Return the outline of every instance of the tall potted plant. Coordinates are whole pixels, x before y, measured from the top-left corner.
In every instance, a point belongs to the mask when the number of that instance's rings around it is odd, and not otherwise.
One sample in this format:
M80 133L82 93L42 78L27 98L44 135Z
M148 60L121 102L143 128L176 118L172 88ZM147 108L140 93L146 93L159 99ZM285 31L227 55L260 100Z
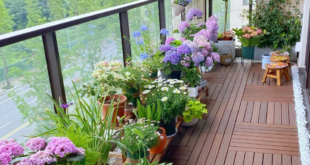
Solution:
M237 28L233 29L242 45L242 58L247 59L254 59L254 56L255 46L259 45L261 39L263 35L263 31L262 30L252 26L251 27Z

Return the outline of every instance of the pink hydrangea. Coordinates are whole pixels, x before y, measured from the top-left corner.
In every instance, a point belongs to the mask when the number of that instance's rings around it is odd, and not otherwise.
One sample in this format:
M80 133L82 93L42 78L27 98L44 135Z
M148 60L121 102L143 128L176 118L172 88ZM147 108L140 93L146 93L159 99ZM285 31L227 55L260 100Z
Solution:
M0 165L9 165L9 164L12 160L12 156L11 158L10 154L6 153L1 153L0 156Z
M262 30L261 29L257 29L257 33L260 34L262 34Z
M77 148L76 151L76 153L81 155L85 155L85 149L81 148Z
M210 44L209 43L206 37L202 35L195 35L194 40L195 43L200 47L206 47Z
M44 148L46 144L46 143L45 139L38 137L37 138L33 138L28 140L26 144L26 148L27 147L33 151L38 151Z
M19 165L35 165L30 159L26 158L23 159L23 160L16 164Z
M187 39L183 37L182 37L181 36L179 40L182 42L183 42Z
M55 162L57 161L55 157L53 156L51 152L45 151L38 151L38 152L30 156L29 160L35 165L43 165L47 163L48 164L53 163L51 162Z
M182 21L179 25L178 29L180 33L183 33L184 32L186 28L190 27L190 24L188 22L184 21Z
M208 68L209 67L213 66L213 62L212 57L207 57L206 62L205 60L205 64Z
M172 37L168 37L166 40L165 44L168 45L170 45L171 42L175 40L176 39Z
M77 152L77 148L75 146L68 138L64 137L53 137L51 142L49 142L45 149L47 151L48 151L53 154L58 155L60 156L58 157L63 157L68 154L75 153Z
M11 156L18 156L23 155L24 151L24 148L17 143L13 140L5 140L0 142L1 146L0 144L0 153L3 154L1 153L6 153L10 155Z
M6 140L5 138L4 140L0 140L0 146L8 144L15 144L18 143L14 141L16 140L10 139Z

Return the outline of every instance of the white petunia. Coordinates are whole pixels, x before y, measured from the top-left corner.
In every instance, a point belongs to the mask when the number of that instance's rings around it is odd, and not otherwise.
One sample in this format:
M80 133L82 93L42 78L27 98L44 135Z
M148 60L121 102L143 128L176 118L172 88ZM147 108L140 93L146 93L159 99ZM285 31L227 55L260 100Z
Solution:
M167 101L168 97L164 97L160 100L163 101L165 101L163 102Z

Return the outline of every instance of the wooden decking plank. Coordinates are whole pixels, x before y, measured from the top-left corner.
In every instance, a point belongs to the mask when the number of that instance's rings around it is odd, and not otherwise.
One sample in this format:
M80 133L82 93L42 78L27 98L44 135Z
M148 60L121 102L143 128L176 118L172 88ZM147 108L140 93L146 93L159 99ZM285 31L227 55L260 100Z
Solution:
M216 134L215 139L212 145L212 147L208 156L207 160L205 164L215 164L215 163L219 150L223 137L223 134Z
M225 159L224 159L227 154L230 141L231 137L231 135L227 134L225 134L222 141L218 154L215 164L216 165L223 165L225 161Z
M281 155L277 154L273 154L273 165L282 165L282 160Z
M237 147L229 147L229 150L237 151L250 152L266 153L273 154L282 154L295 156L299 156L299 152L291 151L274 150L270 149L263 149L257 148Z
M287 103L282 103L282 112L281 110L282 114L282 125L289 125L289 104Z
M179 145L180 146L187 146L187 144L191 137L197 125L190 127L188 127Z
M173 146L178 146L182 140L187 130L187 128L181 127L178 129L178 132L176 136L174 138L170 145Z
M274 113L275 103L273 102L268 102L268 106L267 117L267 124L273 124L274 122Z
M296 117L295 104L289 104L289 111L290 125L296 125Z
M298 140L298 137L297 136L285 135L286 136L281 135L267 134L256 133L240 132L235 132L234 130L233 135L253 136L258 138L259 137L260 137L278 138L279 140L282 139L287 139Z
M198 165L202 165L205 164L206 161L208 156L214 140L215 136L215 134L213 133L209 133L204 144L202 149L200 153L196 164Z
M279 102L275 103L275 113L274 118L275 116L274 120L274 124L280 124L281 126L282 122L282 114L281 110L282 106L281 103L277 103Z
M228 151L227 157L226 157L225 161L225 165L234 165L235 158L236 154L236 151ZM223 159L224 161L224 158Z
M259 77L259 73L255 72L254 75L252 85L258 85Z
M297 131L296 129L286 128L270 127L262 127L258 126L246 125L239 125L239 124L235 126L235 128L246 129L261 130L272 131L287 132L292 132L292 134L297 135Z
M262 72L259 73L258 85L260 86L264 86L264 83L262 83L262 80L264 73ZM266 80L266 82L267 82L267 81Z
M246 84L248 85L252 85L254 74L254 72L250 72L249 75L248 79Z
M244 161L244 165L253 165L254 155L254 153L252 152L246 152Z
M236 132L244 132L255 133L268 134L283 135L297 136L297 133L296 132L284 131L272 130L256 129L252 129L252 127L244 128L237 127L233 130Z
M211 97L213 94L217 86L217 84L211 84L210 88L208 92L210 93L208 93L209 95L208 94L207 99L211 99Z
M226 126L225 134L227 134L231 135L233 131L237 117L238 112L234 110L231 112L231 113L228 123L227 128Z
M292 157L289 155L282 155L282 165L292 165Z
M275 150L282 151L299 152L299 148L288 147L284 146L267 145L255 144L251 144L239 142L238 143L234 142L231 142L230 145L230 147L240 147L245 148L262 149Z
M276 141L274 142L278 141L278 139L262 137L254 137L250 136L236 135L232 135L232 139L241 139L254 140L269 141ZM298 140L294 139L281 139L281 142L294 143L298 144Z
M230 109L226 109L222 118L220 125L219 125L217 133L219 133L223 134L225 132L227 124L228 124L231 112L231 111Z
M300 165L301 164L300 157L298 156L292 156L292 165Z
M207 120L202 119L201 121L200 119L194 131L187 144L187 146L195 146L196 143L198 138L199 138L201 132L206 121Z
M244 161L245 153L244 151L237 151L237 154L236 155L234 164L237 165L242 165Z
M236 122L237 125L246 125L246 126L248 125L260 127L265 127L280 128L291 129L296 130L296 126L286 125L269 124L251 123L237 122Z
M237 121L239 122L243 122L244 121L244 117L246 112L247 103L249 102L243 101L242 101L238 115Z
M254 123L258 123L259 122L260 110L261 103L259 102L255 102L254 105L253 114L252 112L251 122Z
M272 154L264 154L263 165L272 165L272 158L273 160Z
M222 102L222 103L219 109L218 110L216 115L212 123L212 126L210 128L210 133L216 133L220 124L221 120L223 116L224 112L225 111L228 100L227 99L223 99ZM224 95L227 96L229 95Z
M203 146L204 146L203 144L205 143L208 133L201 133L193 150L192 154L191 154L187 163L189 165L195 165L198 158L201 152Z
M236 97L234 105L233 110L239 110L241 104L242 98L243 100L243 95L245 90L246 82L248 77L249 71L249 67L250 69L251 65L247 65L249 66L246 66L246 72L245 70L244 74L242 78L242 81L240 87L238 91L237 97Z
M234 73L231 79L232 83L230 83L226 91L229 92L233 91L236 81L238 78L238 74L239 76L240 72L242 72L241 66L239 65L238 65L235 72Z
M211 97L211 99L217 99L218 96L220 91L221 91L222 85L223 84L218 84L214 92Z
M254 160L253 165L263 165L263 153L254 153Z
M244 122L250 123L251 121L252 114L254 105L254 102L250 101L249 101L247 105L246 111L244 119Z

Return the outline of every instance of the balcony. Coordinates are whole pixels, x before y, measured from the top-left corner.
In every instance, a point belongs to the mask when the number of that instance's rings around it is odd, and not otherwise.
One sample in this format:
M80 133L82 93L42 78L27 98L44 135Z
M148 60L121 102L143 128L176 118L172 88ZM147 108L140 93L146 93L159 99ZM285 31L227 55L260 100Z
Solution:
M105 10L102 3L92 4L91 12L82 10L72 1L68 0L57 8L51 8L50 18L56 19L49 22L38 13L34 13L35 17L30 17L31 11L42 4L27 2L28 22L26 26L14 23L0 24L0 93L0 110L3 114L0 118L0 140L14 139L19 143L27 146L26 142L34 136L39 136L44 138L65 136L82 144L83 138L95 140L89 147L104 156L95 163L84 157L82 162L86 160L96 164L106 164L109 156L109 164L123 164L129 156L125 145L120 143L123 138L133 139L136 137L126 137L126 133L116 134L125 128L122 123L114 124L114 118L105 116L98 98L79 95L84 84L93 84L93 72L100 61L114 61L121 62L121 68L129 68L144 61L134 44L139 45L140 38L133 33L139 30L148 34L150 51L157 50L160 44L164 44L168 36L160 31L166 28L175 39L185 35L172 33L185 18L190 7L200 8L203 13L202 19L195 19L191 22L196 24L208 21L210 16L217 15L220 32L247 25L249 21L238 15L243 9L256 10L256 5L242 0L235 5L228 1L228 24L224 27L225 2L221 3L211 0L205 1L197 0L191 4L178 15L174 14L174 0L149 0L127 1L123 4L115 2ZM309 37L301 37L301 48L292 50L289 66L289 82L283 76L279 87L276 80L268 77L265 83L261 82L266 71L262 69L261 52L255 52L254 60L246 60L241 52L241 43L236 37L228 41L206 41L219 47L218 54L232 53L232 63L228 66L220 64L220 60L207 70L198 67L199 72L208 83L200 88L196 100L206 105L208 113L204 113L197 123L190 127L182 126L185 117L181 114L177 115L176 132L175 136L169 137L161 152L141 156L151 162L146 164L164 162L180 165L186 164L190 165L251 164L286 164L291 165L310 164L309 134L307 122L309 111L303 107L307 105L310 86L308 49L306 45L310 41ZM301 18L303 27L301 36L307 36L309 31L307 14ZM138 118L137 113L130 112L123 120L128 123ZM308 13L310 3L303 1L303 12ZM59 164L68 161L55 154ZM137 92L141 98L145 95L140 85ZM0 8L10 6L11 2L2 3L0 0ZM158 73L156 82L162 78L164 73ZM228 45L232 51L221 50ZM107 111L117 109L111 104ZM269 49L265 50L257 48L264 53L270 53ZM76 136L69 136L73 128ZM7 30L1 31L6 25L10 26ZM142 76L137 82L147 79ZM121 95L125 88L117 91ZM206 69L207 62L201 62ZM65 130L57 132L57 127ZM45 130L56 131L50 134ZM93 154L85 148L87 154ZM96 91L97 97L103 98ZM102 125L106 130L100 131ZM13 17L7 20L16 21ZM18 26L26 27L18 30ZM147 26L144 31L141 26ZM165 63L162 58L159 63ZM305 85L300 89L300 83ZM101 148L108 147L107 151ZM51 116L56 117L52 121Z

